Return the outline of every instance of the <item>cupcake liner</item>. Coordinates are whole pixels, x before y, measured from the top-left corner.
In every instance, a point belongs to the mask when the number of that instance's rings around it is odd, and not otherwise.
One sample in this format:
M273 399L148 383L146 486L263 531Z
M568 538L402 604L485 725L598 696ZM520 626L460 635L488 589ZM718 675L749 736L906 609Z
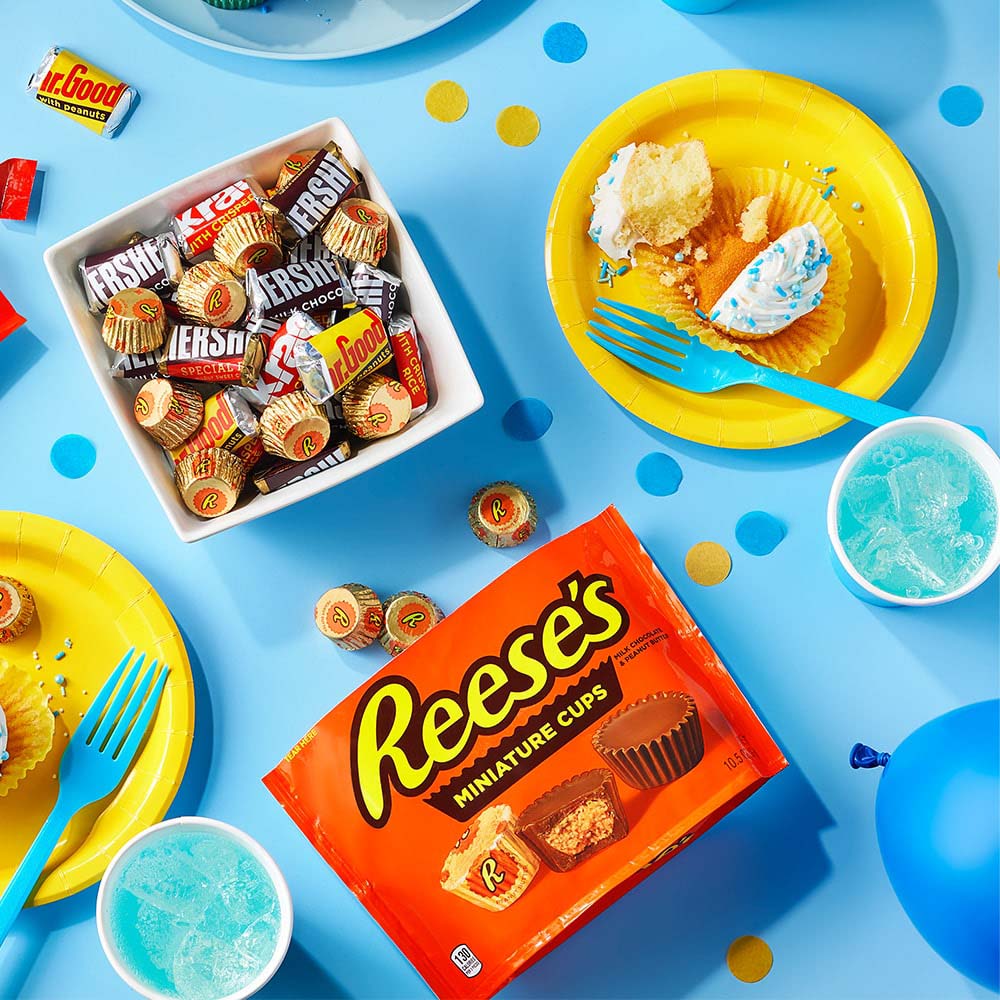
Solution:
M0 639L0 643L12 642L25 632L33 620L35 609L33 596L25 585L15 578L0 575Z
M642 291L653 310L713 348L735 351L759 363L792 374L808 371L817 366L839 340L845 329L847 295L851 274L851 256L843 228L829 203L822 199L815 187L782 171L763 168L727 168L716 171L712 209L707 219L687 236L693 248L705 246L709 259L700 263L689 254L683 267L674 262L677 243L668 248L638 247L635 256ZM698 307L709 313L717 296L761 250L788 230L811 221L816 225L832 257L820 305L774 335L750 340L738 339L698 316L683 286L690 281L696 291L710 286L712 302L702 298ZM772 194L768 212L768 240L746 245L740 239L739 223L742 212L755 196ZM723 256L731 262L727 271L719 272Z
M403 429L409 420L412 412L412 399L401 383L378 373L373 373L346 390L342 401L344 418L351 432L361 439L374 439L392 435Z
M335 211L330 221L323 230L323 241L327 248L337 255L358 262L377 265L386 253L389 224L388 215L380 205L366 199L351 198L342 202Z
M264 448L268 453L294 461L304 461L322 450L328 442L330 434L329 420L323 408L314 402L305 391L299 390L273 400L267 405L259 420L260 435Z
M212 518L229 512L235 506L245 481L247 469L245 463L231 452L216 447L187 455L175 468L175 482L183 501L189 510L201 517Z
M284 257L281 240L270 217L262 211L239 215L226 224L220 231L213 246L213 251L217 260L227 266L239 277L244 277L249 268L264 271L282 264Z
M45 758L51 750L55 729L54 716L48 706L44 692L30 676L5 660L0 659L0 706L6 721L8 758L0 764L0 797L4 797L17 786L27 773Z
M102 325L102 337L107 346L117 352L127 354L140 354L149 352L161 346L166 336L167 322L164 306L156 293L146 289L124 289L111 298Z
M195 433L201 425L204 409L203 399L198 393L182 385L162 379L151 379L141 387L134 404L134 414L139 425L162 446L169 449L178 447Z
M655 693L631 704L608 718L594 735L592 741L595 749L618 776L629 785L642 789L658 787L676 780L694 768L702 759L704 752L703 735L696 703L691 696L683 692L673 691ZM638 707L659 699L666 699L683 702L684 715L670 730L653 738L630 745L617 747L606 742L605 735L609 725Z
M177 305L184 317L195 322L223 328L231 326L239 320L246 308L246 296L242 283L231 269L218 261L206 261L195 265L186 271L177 288L175 296Z
M539 859L516 831L514 814L508 805L500 804L488 808L478 815L445 859L440 879L442 889L486 910L498 912L507 908L521 896L538 872ZM484 882L482 872L486 858L492 859L497 870L503 874L503 879L488 886Z

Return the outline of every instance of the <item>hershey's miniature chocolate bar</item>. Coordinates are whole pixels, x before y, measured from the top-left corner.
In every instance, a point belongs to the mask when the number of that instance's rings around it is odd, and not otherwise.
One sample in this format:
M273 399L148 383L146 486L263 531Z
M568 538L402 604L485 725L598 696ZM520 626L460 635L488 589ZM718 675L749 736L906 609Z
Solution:
M255 476L254 482L260 493L265 494L295 483L342 463L351 457L351 447L348 441L343 440L329 445L311 459L299 462L287 461L277 463L265 469Z
M285 187L274 194L271 201L283 214L291 226L302 237L314 231L326 220L341 201L349 196L357 187L360 181L359 175L343 156L338 145L331 140L313 157Z

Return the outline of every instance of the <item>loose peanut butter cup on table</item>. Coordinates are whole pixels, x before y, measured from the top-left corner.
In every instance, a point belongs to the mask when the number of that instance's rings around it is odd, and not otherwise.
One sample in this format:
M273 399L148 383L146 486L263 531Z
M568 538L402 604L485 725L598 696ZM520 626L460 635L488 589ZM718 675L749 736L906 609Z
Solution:
M569 871L600 851L625 837L629 829L613 774L608 769L598 768L577 775L551 789L526 807L518 817L518 831L546 865L557 873Z
M374 642L381 632L384 620L381 602L371 588L361 584L349 583L326 591L317 601L314 611L314 617L318 630L342 649L355 650L366 647Z
M607 719L592 738L594 748L621 779L635 788L646 789L665 785L683 776L699 763L704 753L703 736L696 703L686 692L670 691L651 694L621 710Z

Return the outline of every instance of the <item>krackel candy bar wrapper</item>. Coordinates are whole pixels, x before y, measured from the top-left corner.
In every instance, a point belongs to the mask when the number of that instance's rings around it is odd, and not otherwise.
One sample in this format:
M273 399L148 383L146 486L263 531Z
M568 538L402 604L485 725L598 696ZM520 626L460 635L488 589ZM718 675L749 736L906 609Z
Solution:
M263 781L312 843L358 897L440 997L486 998L715 823L787 764L783 755L690 615L615 509L611 509L528 556L419 639L308 731Z

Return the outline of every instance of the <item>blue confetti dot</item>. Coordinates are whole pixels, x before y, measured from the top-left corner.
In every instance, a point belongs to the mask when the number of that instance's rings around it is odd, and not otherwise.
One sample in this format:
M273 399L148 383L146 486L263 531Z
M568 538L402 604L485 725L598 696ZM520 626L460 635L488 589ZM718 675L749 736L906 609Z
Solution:
M963 127L971 125L979 119L984 109L984 102L982 96L973 88L962 85L948 87L939 97L939 110L944 119L952 125Z
M542 437L552 424L553 414L544 402L536 398L527 397L517 400L506 412L502 421L504 429L510 437L523 441L533 441Z
M50 451L50 460L53 467L59 474L67 478L76 479L83 477L93 469L96 461L96 449L93 443L85 437L75 434L67 434L56 440Z
M666 453L655 452L647 455L639 462L636 471L637 482L645 492L654 496L666 496L676 493L683 479L682 469L675 459Z
M581 59L587 49L587 39L585 34L576 24L569 22L557 22L549 27L545 32L543 38L543 47L546 54L550 59L560 63L571 63Z
M751 511L740 518L736 525L735 534L737 542L747 553L757 556L768 555L779 545L787 533L785 525L771 514L761 511Z

